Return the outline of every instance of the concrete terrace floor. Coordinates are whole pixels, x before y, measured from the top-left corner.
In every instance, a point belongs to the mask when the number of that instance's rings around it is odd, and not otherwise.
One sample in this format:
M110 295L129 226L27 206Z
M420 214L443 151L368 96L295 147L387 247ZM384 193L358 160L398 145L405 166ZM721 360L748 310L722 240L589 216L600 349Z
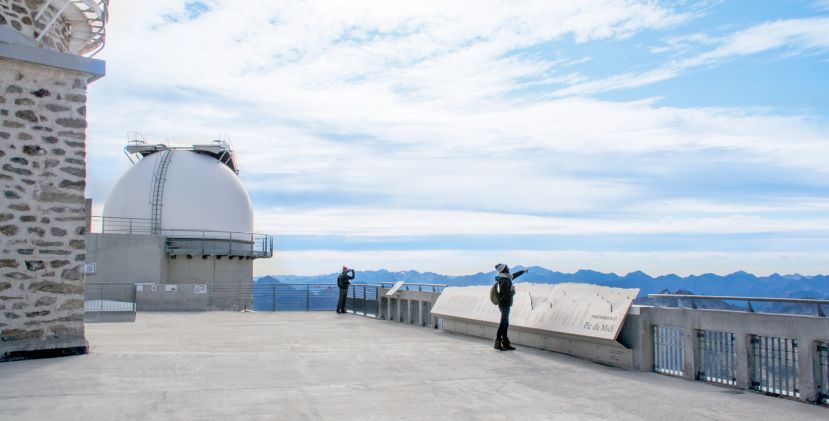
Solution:
M569 356L521 347L513 352L494 351L489 341L333 312L317 313L139 313L136 323L86 324L91 353L86 356L0 363L0 420L243 419L327 420L446 419L540 420L545 419L788 419L828 419L829 409L655 374L624 371L578 360Z

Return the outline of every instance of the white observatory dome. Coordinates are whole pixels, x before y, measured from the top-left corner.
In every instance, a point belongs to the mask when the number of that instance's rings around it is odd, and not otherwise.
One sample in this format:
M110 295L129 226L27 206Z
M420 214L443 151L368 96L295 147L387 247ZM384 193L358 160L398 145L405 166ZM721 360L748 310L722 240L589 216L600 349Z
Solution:
M224 163L211 156L185 149L167 149L144 156L124 173L114 186L105 203L103 214L105 218L134 218L152 220L154 212L153 189L161 189L159 228L164 231L179 230L216 231L242 233L253 233L253 209L248 193L237 175ZM164 167L162 159L166 154L170 154L165 173L164 177L156 177L155 172ZM157 178L162 180L156 185Z

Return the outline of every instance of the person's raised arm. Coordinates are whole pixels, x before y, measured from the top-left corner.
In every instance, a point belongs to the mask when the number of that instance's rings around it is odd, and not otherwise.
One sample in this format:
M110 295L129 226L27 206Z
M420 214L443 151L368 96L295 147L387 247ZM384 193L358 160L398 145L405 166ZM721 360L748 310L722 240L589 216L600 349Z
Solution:
M528 269L524 269L519 271L518 271L512 274L513 279L514 279L528 272Z

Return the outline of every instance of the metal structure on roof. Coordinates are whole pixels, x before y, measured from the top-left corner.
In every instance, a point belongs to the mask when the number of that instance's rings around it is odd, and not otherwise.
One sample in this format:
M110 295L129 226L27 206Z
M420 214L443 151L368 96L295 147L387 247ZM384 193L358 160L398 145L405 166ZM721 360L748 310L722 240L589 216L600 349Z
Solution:
M45 25L35 39L39 42L61 18L70 24L71 30L68 52L72 54L94 56L105 46L105 27L109 17L108 10L109 0L46 0L39 8L35 17L34 21L43 23ZM47 12L50 8L57 11L46 21Z
M139 160L158 152L173 150L184 150L194 152L212 157L226 166L237 175L239 172L234 153L229 142L222 140L215 140L206 144L195 144L191 146L170 146L163 144L155 144L149 143L142 139L135 138L130 140L124 150L127 155L133 163Z

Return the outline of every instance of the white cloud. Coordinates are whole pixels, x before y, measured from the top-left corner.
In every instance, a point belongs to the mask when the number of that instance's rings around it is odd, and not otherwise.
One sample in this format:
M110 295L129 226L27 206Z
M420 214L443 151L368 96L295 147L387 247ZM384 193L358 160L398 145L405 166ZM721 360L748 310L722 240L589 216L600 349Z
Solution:
M439 210L371 208L335 208L313 209L280 208L268 209L256 220L256 230L283 235L329 235L377 237L397 237L484 235L621 235L676 234L711 234L804 233L815 235L823 233L829 234L829 218L804 218L800 219L772 218L734 214L722 216L696 218L686 217L662 217L645 219L557 217L501 213Z
M822 212L826 205L807 194L787 200L763 197L758 205L724 197L683 197L679 190L663 201L623 170L636 170L656 179L689 165L682 153L702 151L716 157L728 153L732 163L811 178L824 187L829 147L825 122L798 115L778 116L762 110L664 107L653 100L624 102L514 94L518 90L563 83L573 85L557 94L575 95L648 84L676 76L689 67L715 64L728 58L786 46L803 52L825 48L825 19L771 22L716 40L698 34L672 40L674 46L691 45L713 48L708 52L652 71L592 81L574 65L592 59L578 52L572 58L547 51L537 54L519 54L523 50L556 43L574 44L623 39L643 31L676 25L689 17L651 2L574 1L548 2L247 2L211 1L210 11L192 20L183 19L183 1L152 0L113 4L107 46L99 57L107 60L108 76L91 85L89 99L89 192L99 200L128 164L121 154L127 130L137 130L153 141L200 142L226 134L234 141L247 187L259 195L332 195L315 209L257 204L257 229L278 234L408 235L481 234L494 230L548 234L825 232L827 221L816 217L797 218L800 212ZM351 196L371 202L354 204L343 199ZM177 24L166 21L164 15L182 16ZM649 153L666 156L655 161L644 159ZM755 216L768 211L779 215Z
M720 62L737 57L751 55L786 47L789 55L818 51L825 52L829 47L829 18L817 17L811 18L782 20L763 23L735 33L730 36L716 40L704 34L694 34L689 36L669 38L665 47L656 47L650 51L657 53L669 51L680 52L687 51L689 43L700 44L713 44L719 41L719 46L709 51L687 58L673 60L655 69L641 73L629 73L611 76L607 78L580 83L555 91L552 96L587 95L614 90L638 87L674 78L691 68L714 65Z

